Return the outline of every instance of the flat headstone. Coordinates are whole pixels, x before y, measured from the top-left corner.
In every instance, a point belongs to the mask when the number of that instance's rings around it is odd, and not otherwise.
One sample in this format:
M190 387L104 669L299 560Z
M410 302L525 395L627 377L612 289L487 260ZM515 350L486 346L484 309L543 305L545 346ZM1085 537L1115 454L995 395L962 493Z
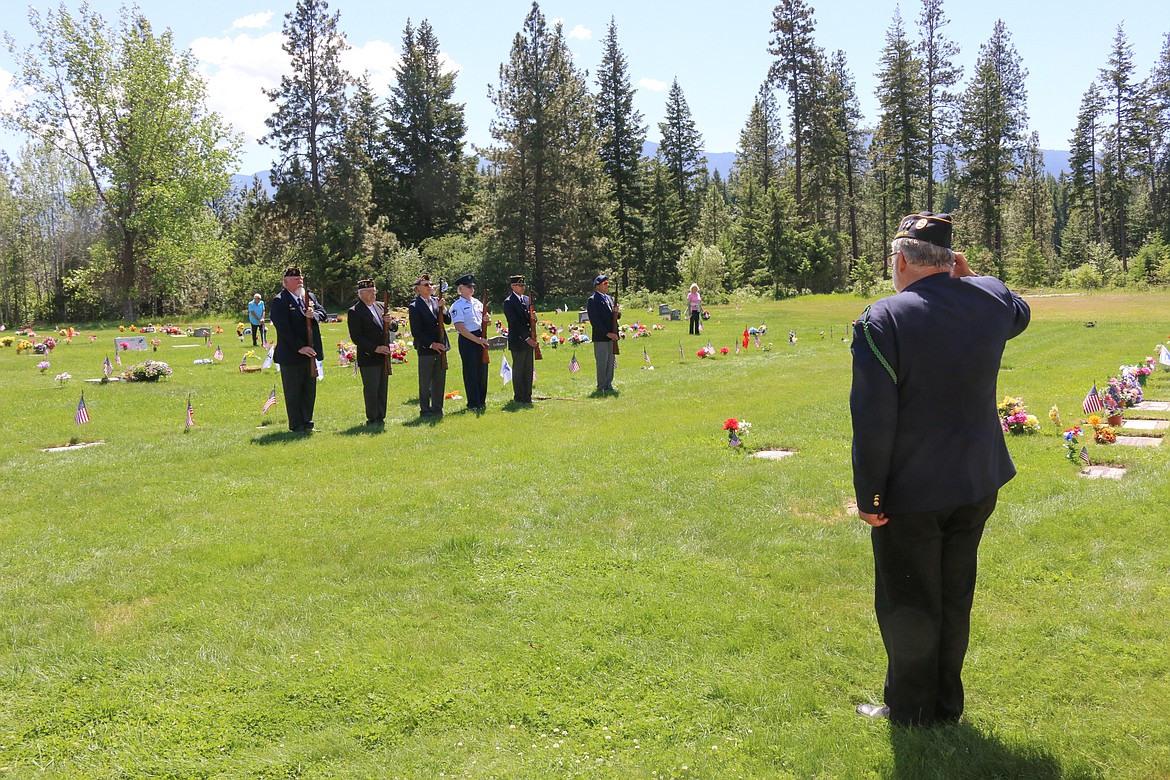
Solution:
M1125 446L1146 447L1156 447L1161 445L1162 441L1161 437L1142 436L1138 437L1124 436L1118 436L1116 439L1116 444Z
M1103 478L1112 479L1120 479L1124 477L1126 470L1122 468L1099 465L1094 465L1084 469L1079 473L1083 477L1091 479L1099 479Z
M86 448L100 445L104 442L97 441L97 442L80 443L42 449L43 452L60 452Z
M793 451L785 450L762 450L752 454L750 457L773 460L779 460L797 454Z
M99 379L88 379L82 380L86 383L90 383L99 384L103 383L103 379L97 378ZM107 381L110 382L118 382L123 381L120 377L114 376L110 376Z
M206 347L202 344L182 344L180 345L174 345L174 348L185 348Z
M1125 420L1122 426L1123 429L1140 430L1148 431L1165 430L1170 426L1170 422L1162 420Z
M1144 401L1135 405L1134 408L1138 410L1155 411L1170 411L1170 402L1154 401Z
M147 340L145 336L124 336L114 337L114 349L142 351L147 350Z

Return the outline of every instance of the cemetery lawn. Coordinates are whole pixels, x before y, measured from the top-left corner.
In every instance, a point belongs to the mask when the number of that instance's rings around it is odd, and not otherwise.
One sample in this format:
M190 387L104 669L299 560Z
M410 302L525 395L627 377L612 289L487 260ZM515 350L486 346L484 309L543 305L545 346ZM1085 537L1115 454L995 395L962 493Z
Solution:
M449 400L442 420L419 420L415 360L394 368L385 430L365 429L359 380L338 366L335 344L347 336L344 324L324 325L326 375L316 401L319 432L305 439L287 434L278 374L236 371L246 349L225 319L222 364L192 365L211 354L200 339L163 337L159 353L124 352L125 365L150 357L170 362L175 375L158 383L93 384L118 332L86 330L46 358L0 349L0 778L556 778L1162 778L1170 776L1170 449L1087 445L1093 462L1127 466L1122 481L1082 479L1047 414L1057 404L1065 427L1077 421L1085 392L1170 338L1170 291L1031 298L1034 322L1004 355L999 394L1017 396L1042 420L1042 433L1008 440L1020 475L1005 488L984 539L966 672L967 712L960 727L899 732L853 714L858 702L880 702L885 659L872 610L872 562L867 527L850 512L849 325L868 301L844 295L715 308L703 337L688 337L686 321L621 344L615 395L595 398L592 346L577 348L582 371L569 374L571 347L544 348L533 407L515 407L498 374L502 352L493 352L486 414L466 413L463 400ZM763 349L699 360L700 346L729 347L763 321ZM722 422L732 416L753 424L744 448L729 449ZM1170 401L1170 371L1151 376L1146 398ZM776 462L744 457L757 448L793 448L797 455ZM83 389L92 422L76 427L72 417ZM446 389L462 391L459 358L453 354ZM73 441L103 443L62 453L41 450ZM623 322L662 323L658 316L627 311ZM275 384L280 401L265 415L260 408ZM189 396L197 425L182 430ZM52 378L63 370L75 377L60 389Z

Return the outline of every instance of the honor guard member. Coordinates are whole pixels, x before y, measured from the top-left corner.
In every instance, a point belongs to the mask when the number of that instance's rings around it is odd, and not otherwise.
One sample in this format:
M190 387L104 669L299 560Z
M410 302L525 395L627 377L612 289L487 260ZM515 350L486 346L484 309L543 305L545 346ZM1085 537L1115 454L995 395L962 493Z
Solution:
M444 353L450 350L445 325L451 322L450 314L443 310L441 299L433 296L434 286L428 274L423 273L414 284L415 297L408 306L408 316L412 339L417 352L420 416L439 416L443 414L446 369Z
M451 307L451 321L459 335L458 344L468 409L475 410L485 409L488 378L488 366L482 359L483 350L488 344L485 324L490 322L490 317L485 311L482 302L473 297L476 282L474 277L468 273L455 281L459 297Z
M347 323L350 340L355 344L358 368L362 378L366 420L366 425L384 425L386 411L389 372L387 368L392 349L386 344L387 332L384 326L389 326L390 341L396 337L397 321L377 299L377 290L373 280L366 279L358 282L357 291L359 301L348 309Z
M615 304L609 293L609 281L607 275L601 274L594 279L595 293L587 300L587 311L592 330L591 339L593 343L596 365L597 391L602 392L613 392L614 363L615 359L613 348L619 337L614 327ZM621 316L618 310L617 319Z
M853 374L850 402L853 432L852 457L855 495L861 519L870 525L875 567L875 612L888 659L883 705L861 704L857 712L868 717L887 717L897 725L928 725L957 722L965 707L961 673L970 634L970 615L976 582L977 553L985 523L995 508L999 489L1015 475L997 412L997 377L1006 342L1024 331L1030 322L1030 307L998 279L974 274L962 253L952 251L951 215L922 212L903 219L892 243L891 259L895 295L877 300L855 324L852 344Z
M325 320L326 314L314 295L305 291L302 273L298 267L290 267L284 271L284 288L272 301L269 307L271 324L276 328L278 338L274 353L274 359L279 365L290 431L308 433L314 430L314 410L317 385L316 362L323 353L319 323Z
M528 404L532 402L532 392L534 365L534 351L537 343L531 327L532 322L529 315L530 299L525 293L526 287L524 276L514 274L509 280L512 292L504 301L503 307L508 329L508 344L512 359L514 398L515 402Z

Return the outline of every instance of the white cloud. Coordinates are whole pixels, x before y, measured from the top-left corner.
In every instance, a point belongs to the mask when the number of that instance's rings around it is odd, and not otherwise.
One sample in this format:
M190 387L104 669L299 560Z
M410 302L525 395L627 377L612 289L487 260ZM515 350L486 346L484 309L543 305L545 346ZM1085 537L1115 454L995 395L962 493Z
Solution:
M5 112L14 110L18 102L19 94L14 85L14 75L3 68L0 68L0 110Z
M247 144L267 133L264 121L271 113L271 105L262 89L278 86L281 77L290 71L288 55L281 49L285 37L279 31L256 36L246 33L222 38L199 38L192 42L191 51L200 62L200 68L207 83L207 105L244 136Z
M669 87L666 83L656 79L650 78L641 78L638 82L639 87L652 91L659 92L664 91Z
M371 41L360 47L353 47L342 53L342 65L353 77L358 78L365 72L369 72L371 89L376 94L383 94L394 78L393 69L401 59L395 47L387 42L375 40Z
M268 11L251 14L234 20L232 24L232 29L263 29L267 27L275 12Z
M592 37L591 31L579 23L574 28L567 33L566 37L570 39L583 40L590 40Z

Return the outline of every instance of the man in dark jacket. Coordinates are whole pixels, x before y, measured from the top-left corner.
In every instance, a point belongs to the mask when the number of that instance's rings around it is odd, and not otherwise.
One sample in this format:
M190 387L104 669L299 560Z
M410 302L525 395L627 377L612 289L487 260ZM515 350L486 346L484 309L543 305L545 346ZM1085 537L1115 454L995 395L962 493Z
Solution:
M532 394L534 363L534 350L537 345L536 334L532 332L529 310L530 298L525 294L526 286L524 277L520 275L510 276L511 294L504 300L503 307L508 329L508 344L512 359L512 379L515 403L532 403Z
M893 282L897 294L875 302L854 326L852 406L854 491L861 519L870 524L875 566L875 611L888 658L883 706L861 704L857 712L870 717L887 717L899 725L928 725L958 721L964 706L961 672L969 637L970 613L975 587L978 544L1001 487L1015 475L996 410L997 377L1006 342L1025 330L1031 319L1028 305L996 278L976 276L961 253L951 251L952 227L950 215L924 212L903 218L892 245Z
M271 322L279 335L274 353L274 361L279 364L288 420L289 430L307 434L315 429L313 421L317 380L316 363L323 353L319 325L327 315L313 294L305 292L303 276L299 267L289 267L284 274L284 288L272 301L269 307Z
M391 349L386 343L388 333L391 341L396 334L397 323L394 318L377 299L377 290L374 281L368 279L359 281L357 290L359 299L347 312L347 324L349 335L355 346L358 368L362 378L366 424L373 426L384 425L387 402L389 367Z
M609 294L609 281L607 275L601 274L594 279L595 292L587 301L587 312L591 327L591 340L594 346L598 392L612 392L614 373L614 348L620 337L615 326L615 303ZM620 311L617 311L616 318L620 319Z
M440 325L440 317L445 325L451 322L450 316L443 308L443 300L433 296L433 285L428 274L422 274L416 281L414 288L416 296L408 306L409 323L418 363L420 416L442 416L445 392L446 358L444 354L450 348L444 325Z

